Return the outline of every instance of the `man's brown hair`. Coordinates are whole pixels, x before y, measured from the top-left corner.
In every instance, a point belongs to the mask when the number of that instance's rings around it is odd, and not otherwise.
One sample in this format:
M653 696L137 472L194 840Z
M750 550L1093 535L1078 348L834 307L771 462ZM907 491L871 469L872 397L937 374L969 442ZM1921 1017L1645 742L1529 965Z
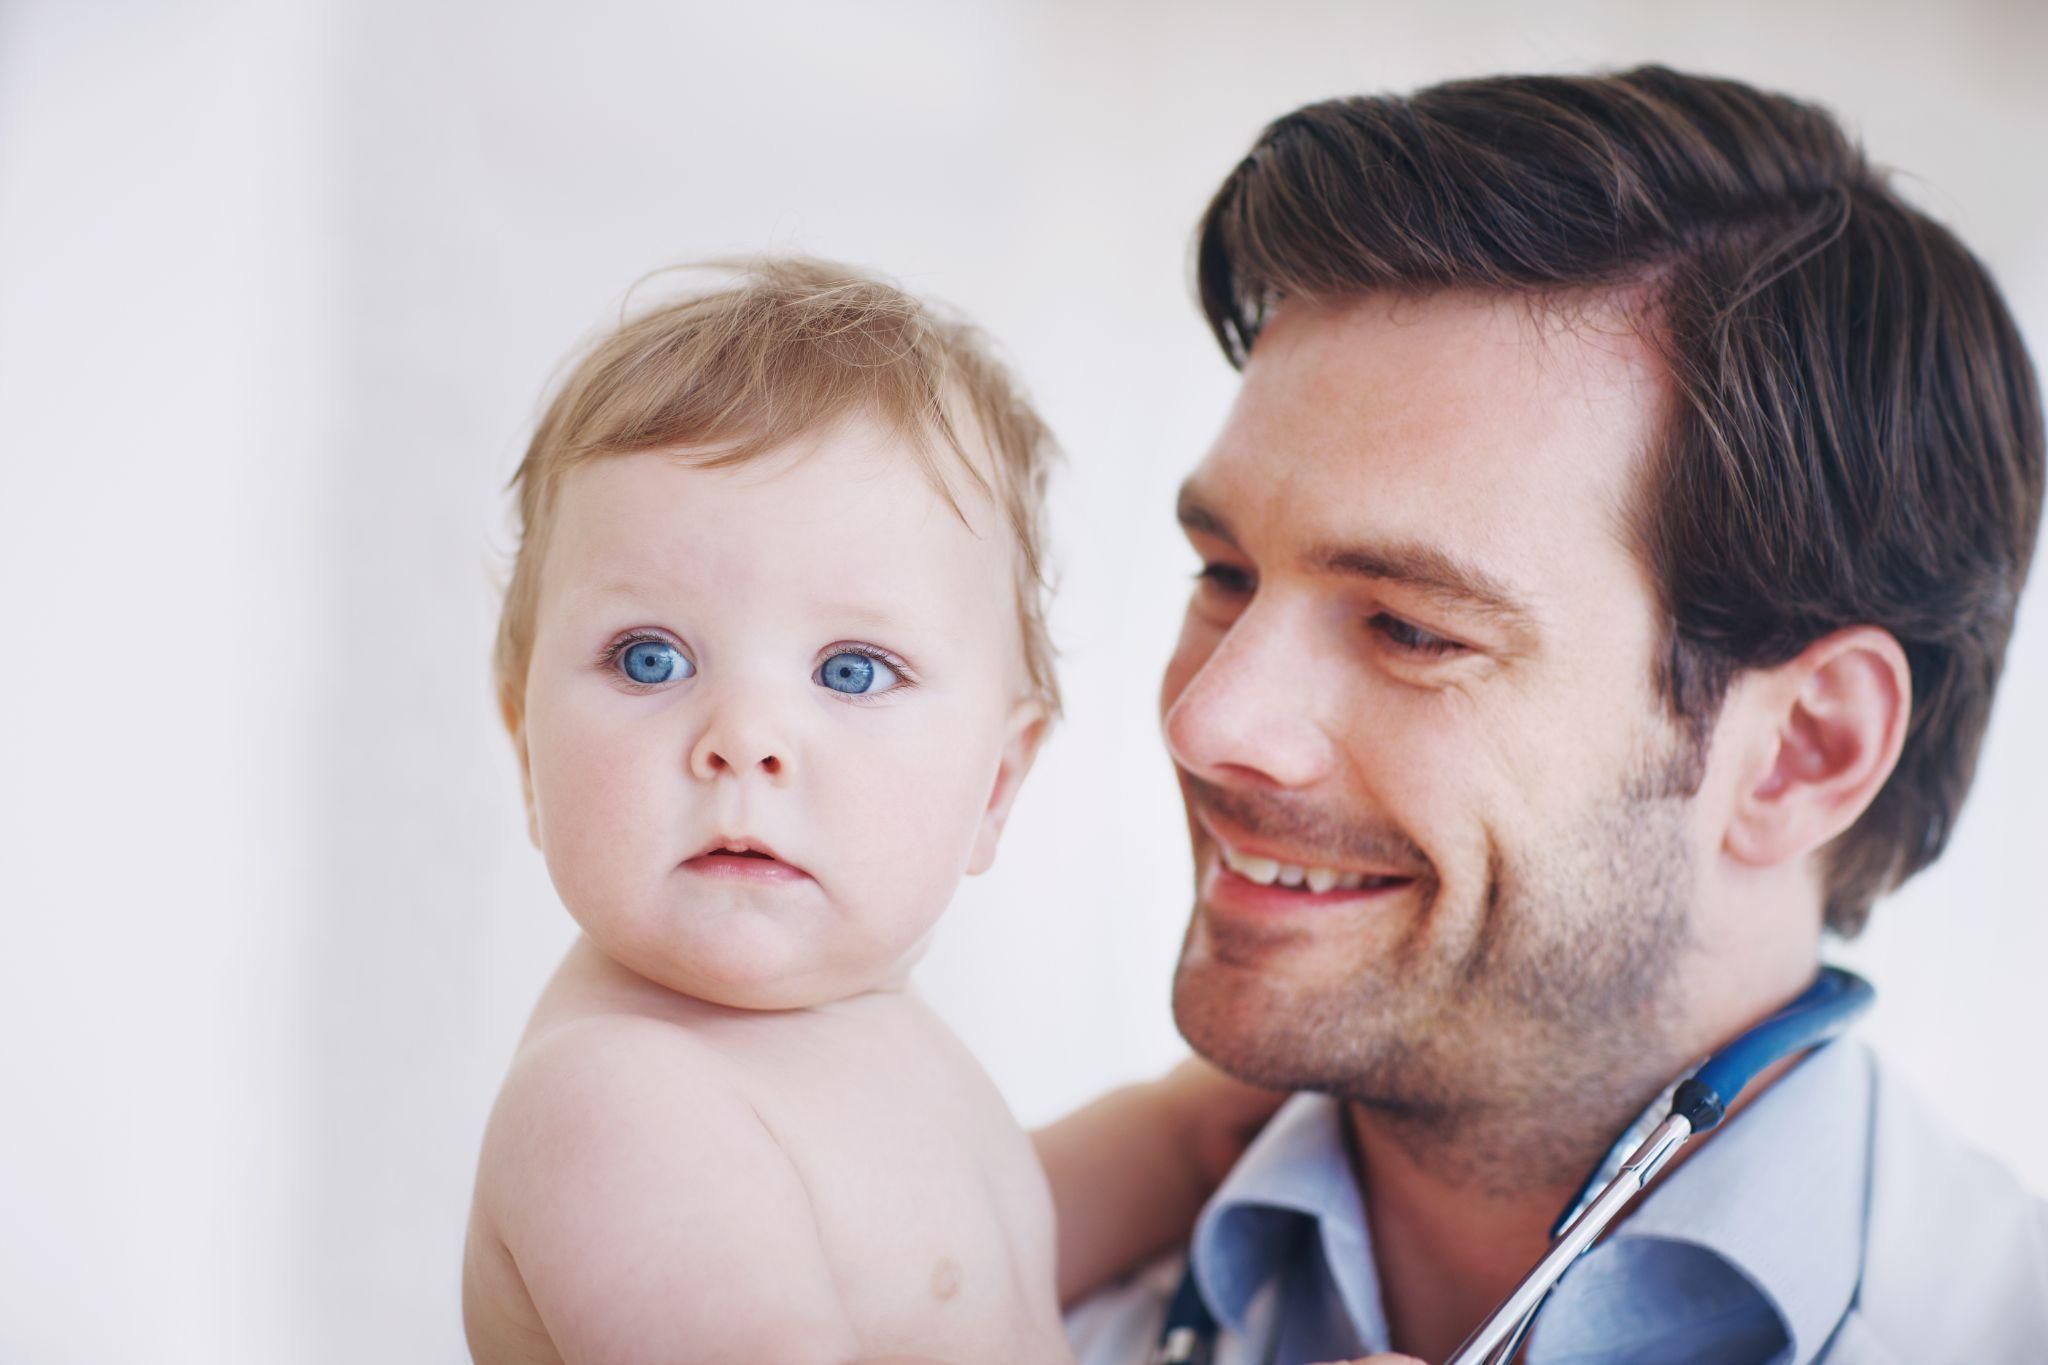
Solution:
M1608 76L1498 78L1444 83L1405 97L1346 98L1310 105L1271 124L1208 205L1195 242L1199 298L1224 352L1241 367L1273 308L1285 298L1465 288L1529 295L1648 287L1652 338L1669 365L1678 399L1670 426L1647 460L1633 531L1657 582L1668 629L1655 682L1700 752L1735 674L1787 662L1814 640L1849 624L1875 624L1898 638L1910 666L1914 701L1899 765L1866 812L1826 852L1826 924L1844 937L1860 931L1873 900L1939 856L1968 789L2041 520L2044 433L2037 381L2014 322L1986 269L1950 232L1901 200L1825 110L1738 83L1647 67Z
M548 407L510 484L517 497L519 542L503 604L493 661L502 716L515 735L520 728L543 561L562 477L583 461L609 455L668 449L701 467L727 467L755 459L847 419L866 418L902 438L941 498L959 514L958 486L969 486L995 509L1016 546L1015 600L1028 693L1056 717L1060 704L1045 613L1045 492L1055 448L1048 431L980 332L869 274L833 262L788 256L704 265L729 277L718 287L653 308L602 337L575 366Z

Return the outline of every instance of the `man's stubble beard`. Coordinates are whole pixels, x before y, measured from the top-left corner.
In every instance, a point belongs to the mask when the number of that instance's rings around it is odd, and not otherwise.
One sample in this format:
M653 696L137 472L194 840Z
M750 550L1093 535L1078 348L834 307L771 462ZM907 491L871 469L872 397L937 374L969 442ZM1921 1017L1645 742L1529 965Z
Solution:
M1176 1023L1196 1050L1241 1079L1277 1089L1319 1091L1361 1107L1415 1155L1445 1175L1504 1193L1572 1182L1686 1060L1675 1058L1663 1010L1692 937L1694 869L1685 834L1687 809L1701 778L1699 755L1664 744L1600 804L1543 847L1512 857L1491 849L1476 934L1455 958L1430 951L1444 887L1431 868L1414 885L1420 903L1402 940L1338 987L1292 988L1238 967L1219 980L1214 966L1190 970L1185 953L1173 987ZM1278 832L1255 817L1258 806L1183 775L1249 829ZM1299 828L1297 814L1277 828Z

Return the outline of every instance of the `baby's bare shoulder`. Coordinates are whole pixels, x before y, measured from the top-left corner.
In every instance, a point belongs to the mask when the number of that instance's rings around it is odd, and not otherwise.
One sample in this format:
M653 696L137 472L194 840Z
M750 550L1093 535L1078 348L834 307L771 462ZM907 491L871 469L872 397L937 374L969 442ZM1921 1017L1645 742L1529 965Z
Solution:
M573 1214L555 1206L570 1195L609 1214L612 1201L639 1201L663 1191L679 1198L706 1183L705 1171L746 1168L765 1180L792 1174L779 1144L755 1111L725 1055L689 1030L670 1021L623 1013L587 1015L534 1030L523 1040L504 1081L488 1125L480 1164L478 1197L509 1242L527 1228ZM661 1178L650 1186L638 1167L656 1165Z
M679 1088L716 1118L732 1103L744 1103L734 1071L720 1051L684 1025L640 1013L586 1014L536 1027L523 1039L509 1069L494 1112L534 1121L562 1121L598 1110L611 1122L651 1109L658 1111L683 1103Z
M685 1342L691 1359L843 1359L852 1346L851 1330L824 1261L804 1184L719 1053L685 1029L660 1020L622 1015L586 1017L535 1032L521 1045L491 1118L479 1175L478 1198L556 1346L567 1359L670 1360Z

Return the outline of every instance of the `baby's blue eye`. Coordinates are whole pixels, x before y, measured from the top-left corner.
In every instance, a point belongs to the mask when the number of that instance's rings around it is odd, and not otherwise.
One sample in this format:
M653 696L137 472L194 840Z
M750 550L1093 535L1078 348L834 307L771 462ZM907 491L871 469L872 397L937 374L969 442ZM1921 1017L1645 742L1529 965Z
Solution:
M847 694L870 694L888 690L900 682L899 676L886 662L865 653L843 651L825 660L816 679L830 689Z
M621 658L624 671L634 682L646 685L657 685L678 678L686 678L694 674L694 666L676 647L663 641L642 640L631 643L623 652Z

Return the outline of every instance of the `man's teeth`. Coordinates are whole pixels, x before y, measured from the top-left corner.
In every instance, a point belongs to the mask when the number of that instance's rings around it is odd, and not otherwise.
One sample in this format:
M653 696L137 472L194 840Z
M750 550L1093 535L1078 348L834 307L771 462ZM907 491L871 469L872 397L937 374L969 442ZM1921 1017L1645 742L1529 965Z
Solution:
M1260 885L1280 884L1289 887L1305 886L1312 892L1320 894L1337 888L1355 889L1363 885L1365 874L1340 872L1334 869L1280 863L1273 859L1240 853L1219 843L1223 861L1235 873Z

